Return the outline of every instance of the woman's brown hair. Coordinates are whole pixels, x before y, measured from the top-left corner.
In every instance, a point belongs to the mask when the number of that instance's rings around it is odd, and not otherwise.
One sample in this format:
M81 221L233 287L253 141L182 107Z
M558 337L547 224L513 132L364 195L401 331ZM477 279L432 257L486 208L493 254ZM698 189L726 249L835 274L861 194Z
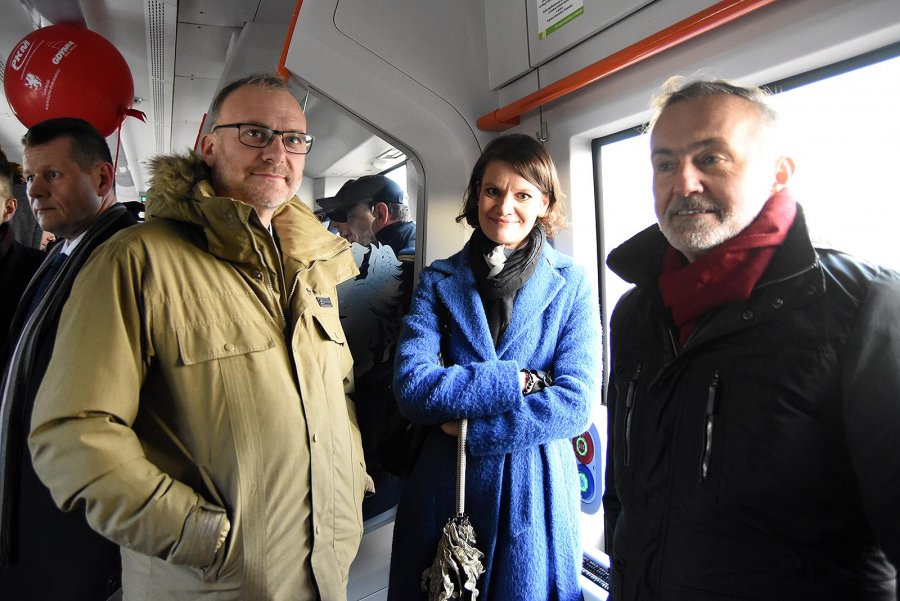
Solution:
M464 197L462 209L455 221L459 222L466 221L471 227L479 228L478 213L478 202L482 180L488 165L491 161L502 161L510 165L517 174L531 183L549 198L549 204L544 217L538 217L537 221L543 225L547 238L551 238L565 226L565 217L563 209L564 194L562 193L556 168L549 154L542 144L532 137L524 134L510 134L496 138L489 143L474 166Z

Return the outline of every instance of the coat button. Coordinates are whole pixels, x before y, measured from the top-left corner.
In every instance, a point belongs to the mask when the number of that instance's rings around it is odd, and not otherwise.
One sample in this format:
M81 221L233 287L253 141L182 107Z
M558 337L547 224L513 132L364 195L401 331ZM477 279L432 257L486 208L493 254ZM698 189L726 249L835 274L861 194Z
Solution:
M263 275L261 271L260 273L259 271L254 274L255 279L260 280L262 280Z
M772 302L772 306L777 309L783 306L784 302L781 298L775 298Z
M315 528L315 532L317 535L320 534L320 526L317 524Z
M816 293L816 286L812 285L810 285L806 287L805 292L807 295L812 295Z
M742 319L744 320L748 320L753 319L754 315L753 311L749 310L745 310L741 315Z
M313 437L313 442L316 443L318 442L318 432L314 433L312 439Z
M229 352L233 351L235 347L234 346L232 343L226 343L224 346L224 350L228 351Z

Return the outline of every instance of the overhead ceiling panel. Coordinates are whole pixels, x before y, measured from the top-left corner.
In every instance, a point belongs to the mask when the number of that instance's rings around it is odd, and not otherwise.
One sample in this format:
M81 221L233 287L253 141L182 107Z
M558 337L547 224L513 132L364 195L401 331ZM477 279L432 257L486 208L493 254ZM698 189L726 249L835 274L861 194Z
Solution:
M260 3L256 0L183 0L179 1L178 19L179 23L200 24L204 25L242 28L246 22L253 22Z
M29 0L22 5L30 5L34 10L38 14L47 22L54 24L67 23L84 25L85 21L81 7L78 0Z
M292 15L297 4L297 0L259 0L255 21L259 23L275 23L284 22L288 16Z
M214 79L182 77L178 76L175 81L174 92L173 122L197 122L201 121L216 91L219 81Z
M225 57L233 35L240 33L240 28L217 26L198 25L179 22L177 28L178 50L175 61L175 75L186 77L199 77L218 80L222 77L225 61Z
M174 86L173 119L171 146L172 152L182 152L186 149L193 148L202 124L204 115L216 91L218 80L212 79L181 77L176 77Z

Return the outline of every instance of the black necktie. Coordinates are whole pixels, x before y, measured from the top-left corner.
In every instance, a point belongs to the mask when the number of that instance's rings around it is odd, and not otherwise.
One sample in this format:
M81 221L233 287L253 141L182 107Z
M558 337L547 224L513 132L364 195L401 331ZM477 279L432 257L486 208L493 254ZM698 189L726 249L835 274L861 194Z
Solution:
M46 293L49 286L53 279L68 256L60 251L51 259L47 268L42 274L31 300L26 319L34 312L37 306Z

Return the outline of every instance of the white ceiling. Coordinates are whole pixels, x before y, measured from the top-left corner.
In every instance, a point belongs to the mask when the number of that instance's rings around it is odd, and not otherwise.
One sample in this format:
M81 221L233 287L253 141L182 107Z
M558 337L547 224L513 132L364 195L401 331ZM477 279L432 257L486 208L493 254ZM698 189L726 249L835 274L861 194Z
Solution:
M239 36L248 24L270 26L283 40L296 0L0 0L0 71L17 43L37 27L66 22L81 24L105 37L122 53L131 70L135 92L134 108L147 114L145 123L129 117L123 123L117 180L120 200L134 199L150 185L145 165L151 156L193 148L210 101L217 90ZM348 178L377 172L406 158L330 101L312 96L307 107L310 132L317 136L316 144L306 163L306 178ZM0 146L11 160L21 162L20 141L25 132L4 98L0 102ZM108 140L114 153L117 141L115 133ZM397 159L375 160L386 152ZM240 59L253 65L255 56L245 56ZM270 60L259 60L264 71Z

